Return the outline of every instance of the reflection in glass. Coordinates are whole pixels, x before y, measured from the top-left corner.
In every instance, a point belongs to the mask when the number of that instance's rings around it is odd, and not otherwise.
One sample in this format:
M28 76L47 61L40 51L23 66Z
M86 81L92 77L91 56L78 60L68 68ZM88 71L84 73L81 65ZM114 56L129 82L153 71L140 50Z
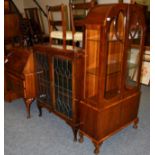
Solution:
M60 113L68 117L68 118L72 118L72 64L70 60L64 59L58 57L54 57L53 61L54 63L54 75L55 83L54 81L55 93L55 104L56 108L55 110Z
M125 29L125 25L126 19L123 14L124 13L120 12L117 17L112 20L109 27L108 39L108 43L107 60L107 67L106 76L105 83L106 81L105 88L105 93L104 95L106 99L109 99L116 96L120 93L121 74L121 70L123 61L122 55L123 56L124 45Z
M86 97L93 98L91 97L96 97L97 93L98 83L98 74L99 64L98 62L99 58L100 38L100 31L95 29L89 29L86 34L87 38L86 48L87 53L85 54L87 55L86 62Z
M136 29L134 30L132 29L129 34L129 38L130 44L128 48L127 65L127 70L126 74L127 72L126 79L126 87L130 89L135 88L138 84L138 75L137 75L139 68L140 51L140 35L141 37L140 29Z

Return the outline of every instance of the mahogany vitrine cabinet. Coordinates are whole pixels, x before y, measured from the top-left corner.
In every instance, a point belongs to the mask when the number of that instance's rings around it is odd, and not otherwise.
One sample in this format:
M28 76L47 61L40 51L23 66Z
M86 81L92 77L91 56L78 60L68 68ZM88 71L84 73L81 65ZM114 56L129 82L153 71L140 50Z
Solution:
M52 112L64 120L72 127L74 135L74 139L76 142L77 138L77 132L79 128L80 122L78 115L79 113L79 104L78 104L81 99L83 89L81 89L81 86L83 82L83 74L84 74L82 69L84 65L84 53L82 49L76 50L69 50L61 48L55 48L50 45L51 44L44 45L40 44L42 45L35 45L34 48L35 67L36 73L36 83L37 99L37 103L40 114L39 114L41 117L42 113L42 108L46 108L50 112Z
M85 56L84 75L82 75L84 82L81 87L84 91L83 97L79 104L80 104L80 131L79 133L80 137L79 141L83 142L83 135L87 136L91 139L95 146L94 153L99 153L99 148L103 141L126 126L132 123L134 124L134 128L137 128L138 118L138 111L140 95L140 78L142 59L144 48L145 24L144 12L142 6L126 4L115 4L113 5L98 5L91 10L85 20L86 33L85 36ZM135 73L138 75L136 79L132 78ZM138 50L134 50L135 43Z

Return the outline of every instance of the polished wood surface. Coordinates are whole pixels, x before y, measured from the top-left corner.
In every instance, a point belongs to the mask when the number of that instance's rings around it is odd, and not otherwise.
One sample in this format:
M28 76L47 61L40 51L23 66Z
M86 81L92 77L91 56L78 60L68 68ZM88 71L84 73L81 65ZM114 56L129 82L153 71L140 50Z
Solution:
M10 102L15 99L19 98L23 98L25 102L27 112L27 116L29 119L30 115L30 108L31 104L34 99L36 95L35 84L35 76L33 54L32 49L30 49L19 47L14 47L9 50L6 57L5 58L5 92L4 97L5 95L5 100Z
M4 10L5 12L9 12L9 0L4 0Z

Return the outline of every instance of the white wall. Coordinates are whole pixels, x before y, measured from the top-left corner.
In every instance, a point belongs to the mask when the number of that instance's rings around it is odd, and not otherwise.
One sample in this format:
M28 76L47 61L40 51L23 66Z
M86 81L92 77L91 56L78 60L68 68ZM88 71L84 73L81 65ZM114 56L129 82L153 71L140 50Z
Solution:
M130 3L131 0L123 0L124 3Z
M119 0L98 0L98 3L101 4L116 3L118 3Z
M28 8L35 7L36 6L34 2L32 1L34 0L23 0L24 4L24 8Z
M13 1L21 13L22 14L24 14L24 1L22 0L13 0Z
M67 5L69 4L69 0L37 0L40 5L43 9L45 12L46 10L45 6L48 5L57 5L63 3ZM24 5L25 9L27 7L34 7L35 5L33 1L31 0L24 0ZM116 3L119 1L117 0L98 0L99 5L100 4L112 3ZM48 29L47 17L46 19L42 14L42 18L44 27L46 33L48 33L49 30ZM89 1L91 0L86 0Z
M32 1L34 0L13 0L14 2L17 6L22 14L24 14L24 8L27 8L36 7L36 4ZM37 0L38 2L45 12L46 12L46 5L57 5L63 3L67 5L68 5L69 1L70 0ZM43 19L41 19L43 22L45 33L49 34L48 33L48 25L47 18L45 18L45 17L41 12L41 18ZM120 1L118 0L97 0L99 4L115 3L117 3ZM149 0L136 0L137 2L142 1L147 1L144 3L149 3ZM124 0L124 3L130 3L130 0ZM91 0L87 0L85 1L89 1Z

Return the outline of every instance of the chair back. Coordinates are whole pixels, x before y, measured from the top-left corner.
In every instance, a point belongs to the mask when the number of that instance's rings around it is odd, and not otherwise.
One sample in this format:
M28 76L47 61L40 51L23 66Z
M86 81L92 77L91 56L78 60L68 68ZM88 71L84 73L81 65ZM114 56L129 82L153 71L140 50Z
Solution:
M71 28L73 32L73 33L77 31L82 31L83 29L82 30L83 25L83 21L82 20L86 17L88 12L89 12L89 10L95 6L96 2L95 0L91 0L93 1L82 3L69 3L70 13L70 22Z
M47 6L47 10L48 22L50 37L50 42L52 46L53 43L53 39L55 38L52 38L51 33L54 31L62 31L63 49L64 48L66 48L66 30L67 28L65 12L65 5L63 4L55 6Z

